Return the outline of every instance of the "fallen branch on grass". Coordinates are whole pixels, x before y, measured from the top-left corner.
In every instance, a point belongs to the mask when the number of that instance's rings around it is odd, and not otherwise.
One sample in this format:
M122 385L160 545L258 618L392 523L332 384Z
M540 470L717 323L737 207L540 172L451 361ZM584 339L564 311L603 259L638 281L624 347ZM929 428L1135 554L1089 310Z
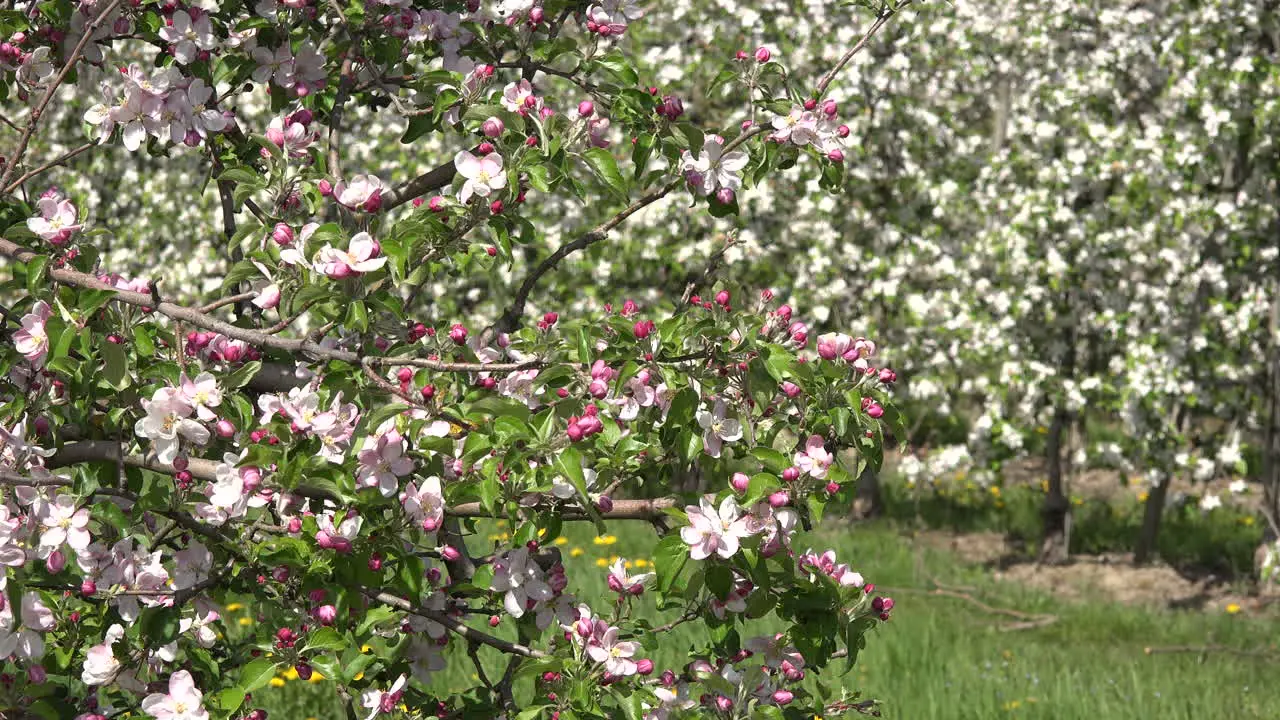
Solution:
M1222 653L1245 657L1252 657L1273 660L1280 660L1280 650L1275 649L1273 645L1270 649L1255 649L1237 648L1220 645L1204 645L1202 646L1161 646L1144 648L1144 655L1173 654L1191 653L1199 655L1202 663L1210 653Z

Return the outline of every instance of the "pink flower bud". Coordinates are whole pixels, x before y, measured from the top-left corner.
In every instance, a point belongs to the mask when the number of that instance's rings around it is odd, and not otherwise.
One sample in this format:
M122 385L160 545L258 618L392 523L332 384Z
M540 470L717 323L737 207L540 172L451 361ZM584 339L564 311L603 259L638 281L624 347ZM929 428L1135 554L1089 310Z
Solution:
M216 422L215 429L219 437L230 438L234 436L236 429L234 425L229 420L221 419Z
M485 136L489 138L497 138L501 136L505 129L505 125L501 118L495 117L487 118L482 124L482 131Z
M822 112L829 117L834 117L838 112L838 107L834 100L827 99L822 106Z
M744 473L738 472L733 475L730 482L731 487L737 492L741 493L746 491L749 486L750 478Z
M637 339L645 339L652 333L655 328L653 321L649 320L642 321L638 321L633 327L633 333Z
M586 638L591 636L593 629L592 623L588 620L584 619L579 619L575 624L575 630L580 637Z
M287 246L293 243L295 236L292 227L285 223L278 223L273 227L272 238L279 246Z
M748 53L744 50L740 50L736 51L734 58L739 61L745 60L749 57Z
M27 670L28 682L34 685L40 685L46 682L47 678L47 673L43 665L31 665Z
M800 387L789 381L784 381L781 386L781 390L787 397L793 399L797 397L802 393L802 389Z
M834 495L838 493L841 487L838 483L834 482L828 482L825 489L829 494Z
M757 48L754 54L756 61L762 64L768 62L771 58L771 53L769 49L764 46Z
M460 345L464 344L468 335L468 332L465 326L461 324L456 323L450 327L449 337L455 344Z
M793 700L794 696L793 693L785 689L778 689L772 694L772 698L775 703L781 706L789 704Z
M368 566L371 571L377 572L381 570L383 566L383 557L377 552L371 554L368 560Z
M500 624L501 620L500 616L495 615L491 615L488 621L489 627L496 628Z
M884 414L884 410L882 406L873 403L866 411L868 416L874 419L880 419Z
M428 202L428 209L432 212L441 212L444 208L444 201L442 197L438 196L433 196Z
M841 124L837 129L837 133L838 137L843 138L847 138L850 134L850 128L846 125Z
M842 150L838 148L834 148L826 155L832 162L841 163L844 161L844 154Z
M609 589L615 592L620 593L624 592L624 587L617 575L610 573L607 578L607 585Z
M331 279L342 279L350 276L354 273L351 267L344 263L335 263L329 267L326 274Z
M529 12L529 22L533 25L538 25L544 20L544 9L540 6L534 6Z
M817 100L813 98L809 98L804 101L803 106L806 111L810 111L814 110L817 106Z
M86 596L90 596L96 593L96 584L94 580L89 578L87 578L81 582L80 590L81 594Z
M501 214L505 208L504 203L500 200L494 200L490 205L490 210L492 214L497 215Z
M42 437L48 435L50 431L50 424L47 418L43 417L38 417L34 420L33 427L36 434Z
M644 658L636 661L637 669L637 673L643 676L648 676L654 671L654 663L649 658Z
M62 571L66 564L66 558L64 553L60 549L52 551L46 560L46 569L51 574L56 574Z
M718 710L723 713L727 713L731 711L733 704L732 700L726 696L722 695L718 695L715 699L715 705Z
M321 179L318 183L318 189L321 195L325 197L331 196L333 192L333 186L327 179Z
M458 560L461 556L460 551L455 547L451 545L447 545L442 548L441 553L442 558L447 561L453 561Z
M596 501L597 508L603 513L608 513L613 510L614 504L610 496L606 495L601 495Z
M289 569L285 566L278 566L272 569L272 578L277 582L284 583L289 579L290 573Z
M296 534L300 532L302 527L302 523L300 519L295 516L288 521L287 530L290 534Z
M330 604L326 604L315 609L314 616L319 623L324 626L330 626L335 622L337 615L336 607Z
M790 503L790 495L785 491L776 491L768 496L768 501L771 507L778 508L784 507Z
M281 301L281 291L277 284L272 283L259 292L258 296L253 303L264 309L272 309L277 307Z
M720 290L715 296L715 302L722 306L726 306L729 304L731 297L730 293L726 290Z
M726 187L721 187L716 191L715 196L717 202L723 205L730 205L736 200L736 194L733 189Z
M590 100L584 100L579 103L577 110L579 116L584 118L589 117L594 113L594 103Z
M362 206L363 210L370 213L375 213L382 207L382 191L380 189L376 191L366 199Z
M800 475L800 468L792 466L784 470L782 474L782 480L785 482L792 483L799 479Z

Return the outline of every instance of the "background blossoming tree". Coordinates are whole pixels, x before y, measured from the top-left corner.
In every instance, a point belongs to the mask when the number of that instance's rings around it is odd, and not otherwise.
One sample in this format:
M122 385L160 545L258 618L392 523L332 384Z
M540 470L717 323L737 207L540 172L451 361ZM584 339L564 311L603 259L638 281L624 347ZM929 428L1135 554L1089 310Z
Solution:
M906 2L877 4L859 14L859 34L823 61L786 68L766 48L715 59L740 101L704 107L673 87L660 92L639 69L645 13L633 2L129 2L49 2L0 13L0 89L8 129L0 178L5 333L0 492L0 656L12 681L0 685L0 707L39 717L261 718L252 697L281 667L325 677L354 716L392 716L410 709L442 717L804 717L869 708L853 689L811 680L847 668L893 605L843 559L792 545L864 468L879 466L886 437L906 434L889 392L896 379L858 331L818 335L768 285L717 280L717 254L667 293L590 292L588 302L561 303L589 280L574 279L574 256L625 238L629 220L669 197L692 203L682 215L725 217L740 212L739 194L792 167L840 189L853 135L828 93L836 77ZM553 542L566 522L649 522L658 533L653 576L608 570L614 598L578 598ZM671 626L705 622L710 640L683 667L657 667L649 657ZM374 116L397 127L405 151L395 162L373 165L363 139ZM478 686L460 697L432 685L432 674L453 656L474 660ZM231 599L253 603L264 623L232 642L221 617ZM484 517L511 522L511 542L486 549L471 535ZM658 593L661 617L636 617L632 597ZM91 182L101 156L130 171ZM156 185L170 167L183 168L190 182ZM481 664L495 653L510 658L495 678ZM782 634L752 632L768 616L786 625Z

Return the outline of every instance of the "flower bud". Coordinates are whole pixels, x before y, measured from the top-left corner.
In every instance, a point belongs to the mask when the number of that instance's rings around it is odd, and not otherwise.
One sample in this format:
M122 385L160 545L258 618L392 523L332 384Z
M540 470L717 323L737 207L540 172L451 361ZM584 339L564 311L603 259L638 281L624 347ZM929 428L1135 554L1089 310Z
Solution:
M501 136L505 129L505 125L501 118L495 117L487 118L482 124L482 131L485 136L489 138L497 138Z
M791 483L799 479L800 475L800 468L792 466L785 469L782 474L782 479L784 482Z
M457 561L461 556L460 550L451 545L447 545L442 548L441 553L442 558L447 561Z
M66 564L66 556L60 549L52 551L46 560L46 569L51 574L56 574L62 571Z
M883 406L874 403L868 407L866 411L868 416L874 419L880 419L884 414Z
M468 335L468 331L464 325L455 323L457 324L452 325L448 335L453 342L458 345L463 345L465 342Z
M434 196L428 202L428 209L432 212L441 212L444 208L444 202L443 198L439 196Z
M35 685L40 685L46 682L47 678L47 673L43 665L31 665L27 670L28 683Z
M499 215L503 212L505 208L503 201L499 199L493 201L490 205L490 212L495 215Z
M289 519L286 529L291 534L296 534L300 532L302 527L302 521L297 516Z
M302 662L295 664L294 668L300 679L306 681L310 680L313 672L312 668L309 664Z
M314 615L315 619L323 626L330 626L335 622L337 615L337 609L331 604L326 604L316 608Z
M321 179L318 183L318 189L321 195L325 197L330 197L333 193L333 185L326 179Z
M715 296L715 302L722 306L726 306L729 304L731 297L730 293L726 290L720 290Z
M731 487L738 493L746 492L749 486L750 478L744 473L738 472L733 475L730 482Z
M785 689L777 689L772 695L773 701L780 706L789 704L793 700L794 696L793 693Z
M722 695L717 695L715 699L715 705L718 710L723 713L727 713L731 711L733 704L732 700L726 696Z
M93 579L86 578L81 584L80 589L81 595L90 596L96 593L96 584Z
M803 106L806 111L810 111L814 110L817 106L817 100L813 98L809 98L804 101Z
M728 187L720 187L715 194L716 201L723 205L731 205L736 200L736 194L734 190Z
M771 53L769 49L763 46L756 49L754 55L756 61L762 64L768 62L771 58Z
M784 507L790 503L790 495L785 491L777 491L769 495L768 500L771 507L776 508Z
M279 246L287 246L293 243L295 236L292 227L285 223L278 223L273 227L272 238Z
M579 116L584 118L589 117L594 113L594 103L590 100L584 100L579 103L577 110Z
M841 487L838 483L834 482L828 482L825 488L828 494L834 495L838 493Z
M781 390L787 397L793 399L797 397L802 393L802 389L800 387L789 381L784 381L781 385Z
M608 513L612 511L614 507L614 504L610 496L606 495L601 495L596 501L597 508L603 513Z
M839 148L834 148L827 155L828 159L836 163L842 163L844 160L844 152Z
M230 438L234 436L236 429L234 425L228 419L219 419L215 425L215 430L220 437L226 438Z
M637 669L637 673L643 676L648 676L654 671L654 663L649 658L644 658L636 661Z

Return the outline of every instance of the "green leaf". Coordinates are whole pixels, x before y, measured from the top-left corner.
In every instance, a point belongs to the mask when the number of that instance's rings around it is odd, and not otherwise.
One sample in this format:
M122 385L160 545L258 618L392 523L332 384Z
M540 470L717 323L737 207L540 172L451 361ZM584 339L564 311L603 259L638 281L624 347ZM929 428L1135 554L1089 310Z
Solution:
M223 379L222 384L224 391L229 390L234 390L244 386L259 372L262 366L261 361L254 361L245 363Z
M788 468L791 467L791 463L786 456L779 452L770 448L756 447L751 449L751 454L759 460L769 470L776 474L780 474Z
M122 345L110 342L104 339L99 349L104 361L103 378L109 385L117 390L122 390L130 385L131 379L128 372L128 365L127 356Z
M323 627L311 633L306 642L305 649L315 651L333 650L338 651L344 650L352 644L334 629L330 627Z
M480 483L480 496L481 504L487 513L491 515L495 514L497 501L501 490L497 476L495 463L486 463L486 467Z
M578 334L578 362L586 364L591 363L593 355L590 348L594 347L590 343L585 329L579 329Z
M664 537L655 547L653 553L653 560L658 590L664 593L669 592L688 560L688 547L677 533Z
M256 690L267 685L276 672L280 664L267 658L259 658L242 667L238 684L241 691L245 693L251 693Z
M733 588L733 574L728 566L717 563L706 566L705 582L708 589L720 600L725 600Z
M49 261L49 257L44 255L38 255L30 260L26 265L26 284L29 294L35 296L43 283L45 270Z
M583 153L584 158L595 174L616 194L625 199L627 195L626 181L622 177L615 158L609 151L603 148L591 148Z
M244 701L246 693L242 688L238 687L231 687L220 692L218 696L218 704L224 712L233 712L240 708Z
M356 636L361 637L368 633L376 624L399 617L399 612L387 606L382 605L378 605L367 612L356 630Z
M403 403L389 403L380 406L375 410L367 415L365 421L366 432L371 434L388 419L398 415L410 409L410 405Z
M704 147L705 139L703 132L698 128L690 123L679 123L678 128L684 137L688 140L690 152L695 156L699 155Z

